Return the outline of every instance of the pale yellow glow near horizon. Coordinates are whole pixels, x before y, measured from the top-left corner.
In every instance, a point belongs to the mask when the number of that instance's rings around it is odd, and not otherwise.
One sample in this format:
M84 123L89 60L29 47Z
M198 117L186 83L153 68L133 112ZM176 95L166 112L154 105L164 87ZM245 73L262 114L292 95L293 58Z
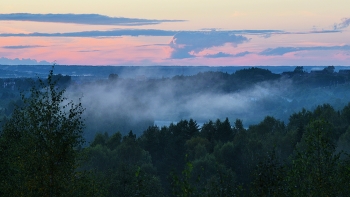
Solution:
M36 0L2 0L0 3L0 13L74 13L78 14L85 13L93 13L117 17L143 18L152 19L168 19L189 20L184 25L185 29L212 28L237 29L285 29L296 30L299 28L310 28L314 26L321 28L329 28L333 23L340 22L341 18L349 17L348 0L335 0L331 1L309 0L257 0L253 1L211 0L120 0L62 0L58 1Z

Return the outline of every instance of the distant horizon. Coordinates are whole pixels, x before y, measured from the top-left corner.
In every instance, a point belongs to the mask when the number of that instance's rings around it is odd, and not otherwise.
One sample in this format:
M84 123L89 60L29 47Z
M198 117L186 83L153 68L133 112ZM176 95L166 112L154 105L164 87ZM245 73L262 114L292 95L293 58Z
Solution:
M209 65L99 65L79 64L1 64L0 62L0 66L51 66L49 67L56 66L82 66L101 67L214 67L218 68L223 67L296 67L300 66L305 67L326 67L330 66L339 67L350 67L350 63L349 65L227 65L223 66L219 65L215 66Z
M118 66L123 67L158 67L156 66L165 67L295 67L299 66L306 67L318 66L323 67L331 66L340 67L346 67L350 66L350 64L348 65L228 65L223 66L217 65L219 66L205 65L99 65L79 64L0 64L0 65L5 66L101 66L101 67L105 66L118 67Z
M142 76L150 79L166 77L167 78L173 77L178 75L189 76L195 75L199 73L210 72L219 72L232 74L240 70L254 68L266 69L276 74L281 74L284 72L293 72L297 66L175 66L163 66L159 65L147 66L104 66L82 65L0 65L0 70L4 71L0 73L0 78L36 77L45 78L50 70L54 67L54 73L59 74L73 76L80 79L107 79L110 74L117 74L123 78L135 78ZM303 66L305 72L310 73L317 70L322 70L328 66L314 66ZM350 70L350 66L334 66L334 72L337 73L341 70Z

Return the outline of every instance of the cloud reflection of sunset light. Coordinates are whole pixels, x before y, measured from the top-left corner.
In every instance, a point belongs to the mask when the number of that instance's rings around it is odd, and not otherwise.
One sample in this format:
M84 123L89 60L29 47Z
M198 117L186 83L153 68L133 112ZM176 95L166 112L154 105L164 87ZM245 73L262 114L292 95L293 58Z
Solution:
M10 0L0 2L0 57L9 59L22 58L51 62L55 61L60 64L73 65L191 65L225 66L240 65L244 66L273 65L327 65L332 63L336 65L350 65L349 58L350 17L345 0L335 0L331 3L314 0L304 1L299 0L287 2L278 2L270 0L262 1L202 1L198 0L188 1L181 0L166 2L158 0L142 1L137 0L121 1L106 0L82 2L77 0L64 0L47 3L42 7L43 1ZM87 21L89 17L101 17L105 21ZM46 17L45 20L37 17L39 16ZM12 16L17 19L5 18ZM140 22L132 23L133 19Z

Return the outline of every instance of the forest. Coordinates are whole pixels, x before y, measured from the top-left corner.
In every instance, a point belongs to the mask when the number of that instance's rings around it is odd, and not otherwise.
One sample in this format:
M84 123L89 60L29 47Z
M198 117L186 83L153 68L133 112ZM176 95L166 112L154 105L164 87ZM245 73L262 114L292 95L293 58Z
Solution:
M331 66L314 73L305 73L302 67L297 67L293 72L276 74L264 69L253 68L241 70L231 74L219 72L199 73L193 76L176 76L172 78L142 80L128 79L120 79L117 74L111 74L107 80L75 85L68 76L54 75L52 70L46 79L16 79L16 83L33 84L24 87L22 91L13 90L11 81L1 90L3 103L0 137L0 196L209 196L348 196L350 183L350 120L349 73L345 71L336 74ZM88 87L92 90L95 84L108 92L121 87L135 90L131 92L120 91L132 103L120 108L120 113L115 114L104 111L110 119L99 119L91 112L99 113L93 106L83 101L89 94L80 95ZM244 106L255 105L256 108L233 108L226 102L222 108L210 108L210 104L222 99L213 99L205 103L211 111L200 111L199 115L187 110L193 103L185 99L194 95L197 99L203 95L209 96L229 94L230 102L237 102L243 98L249 98L247 103L238 103ZM159 117L146 112L151 108L159 107L141 98L148 96L152 101L160 90L170 97L160 98L157 103L174 96L178 101L173 104L181 109L171 114L156 109L155 113L177 121L160 127L152 122ZM252 123L246 124L251 116L244 115L245 110L252 114L258 113L262 109L268 114ZM243 93L250 89L256 89L267 88L254 94L250 91L247 97L238 97L238 93ZM214 110L229 110L241 109L241 113L218 113ZM272 89L277 86L277 90L266 93L266 89ZM200 116L207 113L218 117ZM141 114L133 120L133 114ZM265 92L266 97L257 97ZM135 109L135 113L125 113ZM181 104L188 101L190 105Z

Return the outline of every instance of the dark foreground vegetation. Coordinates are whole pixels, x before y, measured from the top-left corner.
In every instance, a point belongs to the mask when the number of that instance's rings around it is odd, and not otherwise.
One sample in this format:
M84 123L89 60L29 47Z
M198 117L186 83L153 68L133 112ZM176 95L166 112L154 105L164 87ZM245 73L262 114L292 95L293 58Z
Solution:
M350 102L338 111L328 104L319 105L312 112L304 109L291 115L287 124L271 116L267 116L260 122L245 128L241 119L229 120L228 118L205 122L201 127L192 119L184 120L163 127L151 126L137 137L131 130L126 136L118 132L97 134L91 143L85 145L83 139L84 123L82 116L84 109L79 100L74 102L64 98L64 87L55 84L54 76L51 71L47 80L39 80L37 85L28 94L22 93L22 99L18 106L4 122L0 135L0 196L350 196L350 158L348 154L350 150Z
M232 125L228 119L206 122L200 130L194 120L183 120L176 124L161 128L155 127L150 127L138 138L131 132L126 137L117 132L111 136L104 134L98 134L92 144L85 150L88 156L88 162L84 165L85 169L94 170L96 176L106 188L108 195L131 196L135 195L166 196L349 196L350 159L347 153L349 149L350 135L350 104L340 111L336 111L329 105L325 104L317 107L313 112L304 110L292 115L287 125L272 117L267 117L257 125L251 125L248 129L243 128L241 120L236 120Z

